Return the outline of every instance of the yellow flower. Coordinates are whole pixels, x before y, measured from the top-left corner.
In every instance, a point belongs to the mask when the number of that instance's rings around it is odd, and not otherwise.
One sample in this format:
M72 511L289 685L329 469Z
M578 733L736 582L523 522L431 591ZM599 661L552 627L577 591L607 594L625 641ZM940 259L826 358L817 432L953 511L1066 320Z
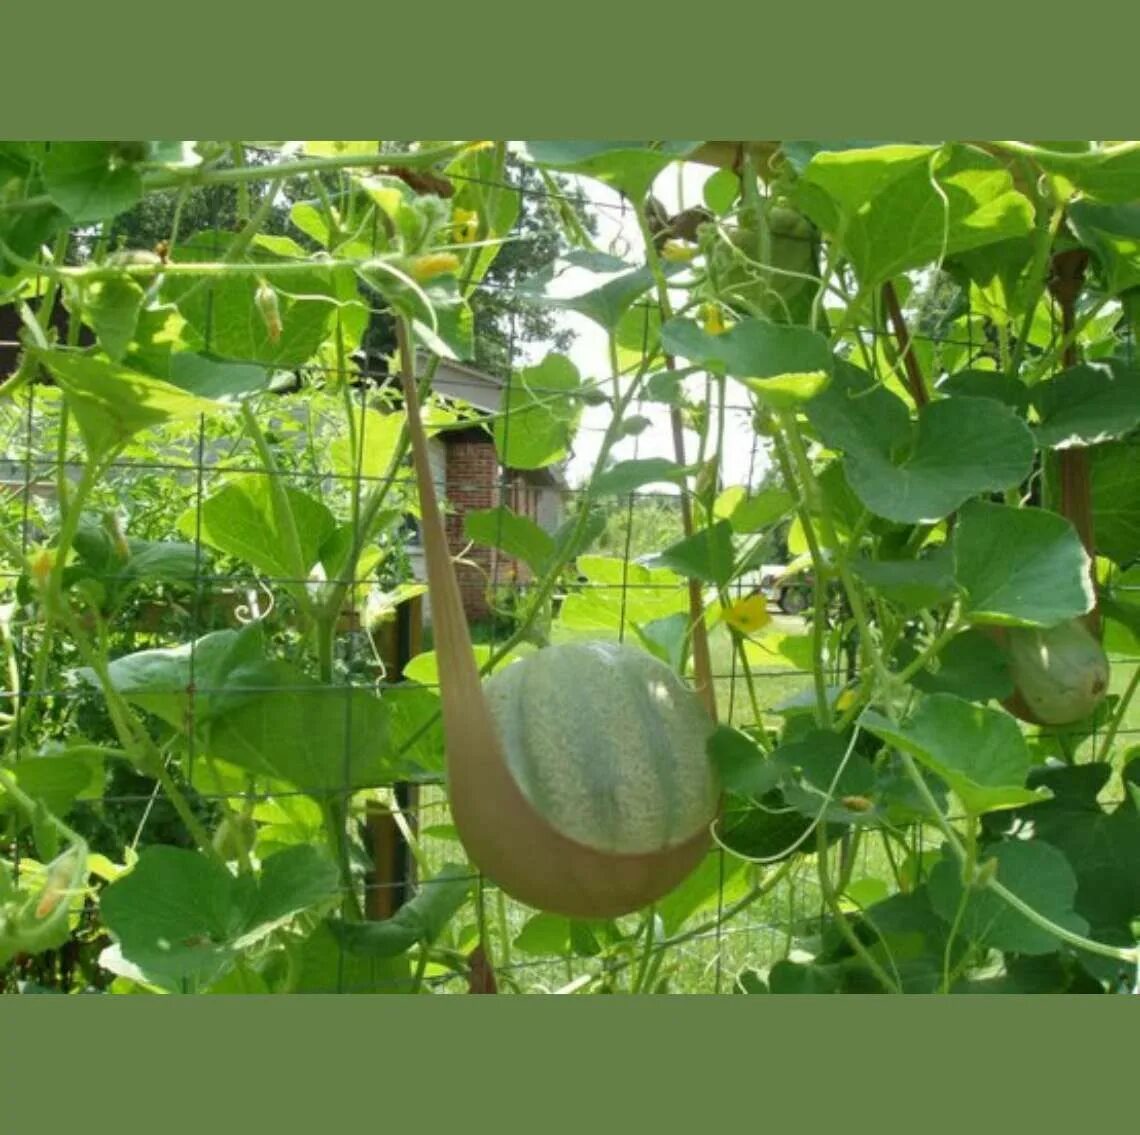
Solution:
M453 214L454 235L456 243L468 243L474 241L478 236L479 218L477 212L469 210L456 208Z
M430 253L413 258L409 269L410 273L417 281L424 282L441 275L454 274L460 266L460 259L454 253Z
M707 303L702 306L701 313L703 329L707 334L716 335L723 333L726 329L722 314L718 306Z
M694 247L683 242L674 240L668 240L661 249L661 258L675 262L690 262L696 257L698 250Z
M482 140L470 142L462 151L467 154L481 151L493 147L495 144L494 140Z
M29 565L33 579L40 588L46 586L54 567L55 561L55 551L47 548L41 548L32 552L29 558Z
M767 609L767 599L761 594L755 594L737 601L724 611L724 620L731 627L746 636L762 628L770 622L770 616Z
M836 709L842 712L846 712L858 699L860 692L858 685L845 688L838 696L836 700Z

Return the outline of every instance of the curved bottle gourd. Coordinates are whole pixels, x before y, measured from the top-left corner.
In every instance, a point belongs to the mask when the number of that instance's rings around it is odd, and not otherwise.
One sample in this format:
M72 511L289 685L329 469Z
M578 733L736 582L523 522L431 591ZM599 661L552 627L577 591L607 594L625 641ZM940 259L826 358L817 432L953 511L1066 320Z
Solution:
M574 918L611 918L635 911L664 896L688 876L705 855L711 843L709 829L720 799L701 743L699 757L704 763L704 807L689 806L689 819L701 815L688 831L682 822L673 826L663 838L642 838L627 846L592 846L582 839L590 833L558 809L553 822L535 805L537 780L518 773L533 755L524 738L512 736L512 756L509 762L501 731L478 672L431 475L408 341L401 337L403 384L420 501L436 651L439 662L449 797L455 827L473 863L510 896L539 909ZM487 683L502 720L525 703L531 676L539 672L531 658L513 664ZM597 690L596 680L566 691L560 713L585 719L592 712L589 689ZM694 737L700 730L689 713L691 706L681 710ZM537 762L548 770L558 763L547 756ZM691 773L695 765L691 755L683 764Z

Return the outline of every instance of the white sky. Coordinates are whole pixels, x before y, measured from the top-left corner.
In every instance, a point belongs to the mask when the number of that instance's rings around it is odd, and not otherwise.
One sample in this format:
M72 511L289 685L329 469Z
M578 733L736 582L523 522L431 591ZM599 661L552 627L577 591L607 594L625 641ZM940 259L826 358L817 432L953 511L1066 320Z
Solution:
M585 197L604 207L593 210L598 220L597 247L640 263L643 248L635 217L629 209L622 216L620 195L594 179L578 179ZM723 482L726 486L758 481L768 463L764 448L754 444L755 436L745 413L731 412L726 418ZM568 353L585 380L610 376L607 334L597 324L575 312L558 312L563 326L573 329L578 337ZM654 423L637 437L624 439L613 450L614 459L658 457L675 458L668 406L644 401L630 410ZM668 168L658 179L652 191L670 213L702 202L702 186L715 169L694 163L681 163ZM596 459L603 432L610 418L609 406L587 407L566 472L571 486L584 482ZM598 277L583 269L570 268L558 276L548 290L561 298L579 295L598 286ZM744 406L748 395L742 386L729 382L728 402ZM690 463L696 452L697 434L686 431L686 457ZM525 362L534 363L550 349L534 343ZM673 491L669 485L646 486L647 491ZM703 390L703 380L696 379L697 387Z

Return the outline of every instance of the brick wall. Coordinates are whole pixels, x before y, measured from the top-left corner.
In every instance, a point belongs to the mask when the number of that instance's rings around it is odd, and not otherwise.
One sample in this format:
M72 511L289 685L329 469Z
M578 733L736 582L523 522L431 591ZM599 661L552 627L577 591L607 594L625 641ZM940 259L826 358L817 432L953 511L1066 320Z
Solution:
M473 430L450 436L448 444L446 475L446 497L449 509L446 521L449 549L454 556L462 551L467 542L463 517L468 510L491 508L496 504L499 465L493 442L482 430ZM490 549L473 545L464 558L480 565L482 572L464 564L456 564L456 572L465 610L470 620L485 618L489 613L486 595L487 584L494 566L494 552Z
M469 510L493 508L501 502L517 514L538 523L543 519L541 489L528 481L524 474L513 471L504 485L496 451L490 437L481 430L449 435L446 464L447 533L450 553L454 556L462 552L468 543L463 516ZM487 597L488 586L522 584L532 581L533 573L527 564L485 546L472 545L463 558L480 566L481 571L466 564L456 564L456 571L465 610L469 620L485 619L490 613Z

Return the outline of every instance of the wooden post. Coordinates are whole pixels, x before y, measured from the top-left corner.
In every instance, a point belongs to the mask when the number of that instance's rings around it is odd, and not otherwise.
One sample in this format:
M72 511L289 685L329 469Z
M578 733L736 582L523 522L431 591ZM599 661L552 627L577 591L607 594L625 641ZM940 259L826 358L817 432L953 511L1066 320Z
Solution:
M378 801L369 803L366 812L366 827L373 860L373 869L368 880L365 908L368 919L380 920L392 917L408 899L416 881L415 860L390 809ZM373 637L392 681L401 678L406 664L421 651L423 634L422 597L418 596L399 606L395 621L381 626ZM394 785L395 802L411 828L416 829L420 786L401 782Z

